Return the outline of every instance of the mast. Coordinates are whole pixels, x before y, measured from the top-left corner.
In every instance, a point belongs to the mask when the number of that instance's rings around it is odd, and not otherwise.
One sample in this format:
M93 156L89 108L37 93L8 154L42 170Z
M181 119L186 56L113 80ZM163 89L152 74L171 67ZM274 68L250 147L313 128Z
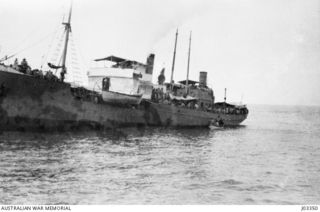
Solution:
M192 31L190 31L189 45L188 58L187 72L186 83L186 94L188 94L188 87L189 81L188 83L189 79L189 73L190 59L191 45L191 43Z
M173 78L174 70L175 62L176 52L177 42L178 34L178 30L177 28L175 39L174 51L173 58L172 66L171 79L170 81L171 85L171 92L173 88Z
M226 106L227 92L227 88L225 88L224 91L224 105L223 103L224 107L224 113L226 113Z
M61 24L65 25L65 30L66 34L65 39L64 48L62 56L62 70L60 74L61 76L61 81L64 81L64 76L66 73L66 63L67 51L69 38L69 34L71 31L71 22L72 6L72 2L70 8L69 13L68 22Z

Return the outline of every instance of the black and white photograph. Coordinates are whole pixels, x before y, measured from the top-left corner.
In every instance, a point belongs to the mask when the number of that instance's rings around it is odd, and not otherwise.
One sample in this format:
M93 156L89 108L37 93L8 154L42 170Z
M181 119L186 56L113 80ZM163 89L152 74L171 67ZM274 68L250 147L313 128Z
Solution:
M71 211L78 206L138 205L145 206L213 206L239 206L235 211L246 206L256 206L253 211L270 207L296 206L293 211L318 211L320 198L320 0L315 0L0 0L0 211Z

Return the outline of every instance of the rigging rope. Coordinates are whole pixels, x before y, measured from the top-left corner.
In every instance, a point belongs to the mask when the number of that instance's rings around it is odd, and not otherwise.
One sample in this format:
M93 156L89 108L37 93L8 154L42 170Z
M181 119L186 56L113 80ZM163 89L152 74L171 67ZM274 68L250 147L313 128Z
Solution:
M64 31L61 37L59 42L58 47L59 48L58 51L60 51L61 45L61 44L63 41L63 39L65 36L66 31ZM62 62L62 58L63 56L62 53L59 61L57 64L59 67ZM56 69L55 72L56 75L58 69Z
M48 34L39 41L35 42L32 44L13 54L9 56L7 56L0 60L1 62L2 60L5 61L19 54L24 51L28 50L38 45L44 41L52 34L53 34L52 32Z
M72 78L74 82L75 83L79 85L83 84L83 78L81 70L79 67L79 58L77 48L75 44L75 42L73 34L71 34L70 37L70 54L68 55L71 55L70 62L71 60L70 66L72 70ZM70 71L69 72L70 74Z
M58 25L57 26L53 36L52 35L52 39L47 49L47 52L43 54L45 55L42 56L41 66L40 66L41 68L41 70L44 64L45 63L49 61L47 61L48 59L49 53L52 48L53 42L56 37L56 36L58 33L58 31L62 28L58 26L62 26L60 24Z
M27 35L20 43L19 41L19 44L15 46L11 52L15 52L19 47L20 46L26 42L24 41L27 41L31 35L34 35L38 28L39 28L44 24L40 24L40 25L36 27L28 34Z

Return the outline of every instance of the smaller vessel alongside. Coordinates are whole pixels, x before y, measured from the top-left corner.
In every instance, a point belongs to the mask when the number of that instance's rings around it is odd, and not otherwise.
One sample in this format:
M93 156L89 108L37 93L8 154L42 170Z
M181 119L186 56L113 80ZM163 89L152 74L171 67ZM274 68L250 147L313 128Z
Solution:
M206 116L209 120L207 126L213 125L219 127L219 128L228 126L237 126L247 118L249 112L246 105L235 105L226 102L226 88L225 91L225 95L224 102L215 102L215 98L213 89L207 86L207 72L201 71L199 75L199 81L191 80L189 78L189 73L191 49L191 37L192 33L190 32L189 44L188 59L186 80L179 81L178 83L174 83L173 78L174 69L175 63L178 31L177 29L175 40L173 59L171 74L171 81L162 85L158 85L157 94L153 96L152 101L159 104L166 104L173 105L179 108L179 112L183 108L189 109L189 115L204 122ZM160 75L159 78L163 78Z
M224 126L224 124L222 120L216 119L214 120L212 120L209 127L211 129L222 129Z

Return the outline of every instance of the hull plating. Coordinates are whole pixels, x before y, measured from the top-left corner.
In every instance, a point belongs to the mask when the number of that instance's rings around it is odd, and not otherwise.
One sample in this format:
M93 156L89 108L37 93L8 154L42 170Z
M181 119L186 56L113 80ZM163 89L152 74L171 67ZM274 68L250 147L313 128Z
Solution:
M148 102L144 102L137 107L129 107L107 104L100 101L88 100L77 98L72 94L70 86L65 83L49 81L44 79L38 79L32 76L18 74L0 71L0 130L75 130L84 128L103 129L131 126L165 126L188 127L206 127L210 125L210 121L220 116L225 121L225 125L237 125L245 119L247 115L234 115L216 114L202 111L176 107L171 105L159 104Z

